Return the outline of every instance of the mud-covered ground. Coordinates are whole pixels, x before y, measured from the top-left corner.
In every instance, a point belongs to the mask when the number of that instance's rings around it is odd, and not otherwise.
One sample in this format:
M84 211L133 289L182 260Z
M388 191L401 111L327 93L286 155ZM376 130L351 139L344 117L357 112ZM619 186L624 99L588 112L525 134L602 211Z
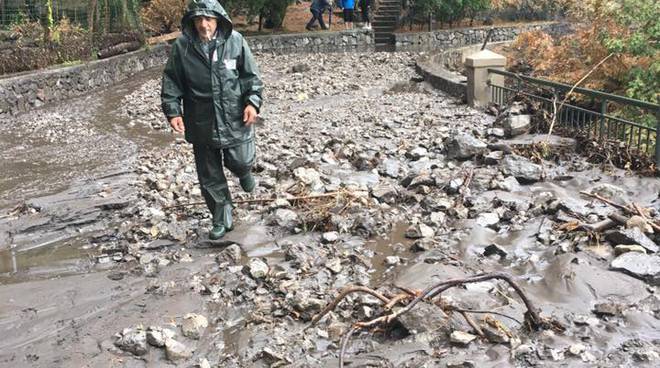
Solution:
M303 367L337 367L342 338L355 322L370 320L388 312L379 299L364 293L352 293L315 324L310 322L345 286L358 285L374 289L389 299L406 291L414 293L441 281L490 272L510 273L544 318L558 322L554 329L530 332L524 321L525 304L505 282L490 280L447 290L440 299L423 301L394 322L355 333L346 346L346 366L403 367L635 367L660 365L660 301L657 296L660 272L655 224L658 218L660 181L605 167L594 167L572 153L572 139L552 137L552 149L564 153L550 162L524 156L540 138L523 134L507 140L493 117L471 109L420 82L414 71L415 54L378 53L289 56L258 55L266 86L266 103L257 130L258 160L254 170L259 184L255 194L242 193L234 177L230 183L235 202L236 228L218 243L207 240L210 220L201 202L190 146L168 131L159 111L157 69L107 91L17 117L10 126L4 123L0 140L4 174L0 181L0 330L0 367ZM579 192L596 193L619 204L639 203L637 217ZM395 312L412 300L410 295L391 307ZM612 213L625 217L621 222L606 223Z

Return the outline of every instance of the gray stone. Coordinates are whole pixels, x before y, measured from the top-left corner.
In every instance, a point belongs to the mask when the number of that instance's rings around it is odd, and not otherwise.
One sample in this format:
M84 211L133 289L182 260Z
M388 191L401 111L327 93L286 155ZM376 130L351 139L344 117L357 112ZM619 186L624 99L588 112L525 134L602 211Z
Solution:
M496 186L502 190L509 192L516 192L521 190L521 188L520 184L517 179L513 176L509 176L504 179L500 181L497 182Z
M426 148L422 147L416 147L407 153L407 156L413 160L419 160L420 158L428 156L428 151Z
M488 326L482 326L482 330L485 336L489 342L497 344L504 344L509 343L510 339L508 335L502 331L498 329Z
M623 272L643 280L651 284L656 286L660 285L660 258L656 255L650 255L634 252L629 252L619 256L611 262L611 269Z
M398 265L400 262L400 258L397 256L387 256L385 259L385 264L389 266L391 266Z
M640 229L635 227L629 229L615 230L607 232L605 237L607 241L615 245L639 245L643 247L648 251L654 253L658 251L658 246L641 231Z
M432 228L424 224L418 224L416 225L412 225L406 230L405 235L406 238L414 239L427 238L433 237L435 232Z
M526 133L530 130L531 126L531 115L510 115L505 119L503 123L504 131L507 137L512 137Z
M444 143L447 151L447 158L452 159L464 160L469 159L479 154L485 153L487 149L487 144L471 135L462 133L454 137L447 138Z
M386 159L382 161L380 166L379 171L382 175L397 179L399 177L401 172L401 169L399 161L392 159Z
M148 350L147 341L147 335L141 326L134 328L129 328L125 329L117 336L117 340L115 341L115 345L122 350L126 351L139 356L146 354Z
M275 224L282 227L287 228L292 228L297 225L298 217L297 213L291 210L281 208L276 210L270 222L271 224Z
M622 305L614 303L608 302L603 303L599 303L593 306L592 312L598 316L617 316L621 315L624 308Z
M450 336L450 342L455 343L453 344L467 345L471 342L475 340L477 336L461 331L453 331Z
M632 217L628 219L626 223L626 227L630 229L634 228L638 228L641 232L646 233L652 233L654 232L652 227L646 219L641 216L632 216Z
M268 265L262 260L257 258L254 258L250 260L248 267L250 275L255 279L260 279L264 278L268 275L269 269Z
M615 251L615 255L618 256L625 253L632 252L636 252L646 254L646 250L645 248L638 245L616 245L614 251Z
M382 203L395 204L398 196L398 192L394 186L390 184L384 184L380 184L373 188L372 192L372 196L377 199Z
M167 339L165 342L166 355L169 360L174 362L192 357L193 351L183 344L173 339Z
M322 239L321 237L322 242L327 244L336 242L339 238L339 236L338 232L334 231L332 232L327 232L322 234Z
M181 328L184 336L194 339L199 339L202 335L204 331L208 326L208 320L204 316L197 314L191 314L184 315Z
M626 194L625 190L617 186L607 183L602 183L596 185L588 190L589 193L596 194L619 203L623 203L627 202Z
M326 260L325 267L327 268L336 275L342 271L341 259L337 258L334 258L327 261Z
M451 361L446 363L446 367L449 368L476 368L476 364L474 362L465 360L466 361Z
M487 154L484 158L484 162L489 165L496 165L502 160L504 156L504 152L500 151L491 151L491 152Z
M528 159L524 157L512 154L507 156L503 159L501 169L504 174L513 176L520 181L527 183L537 182L541 180L543 174L543 170L541 166L532 162Z
M242 256L241 247L236 244L231 244L226 248L221 251L216 257L216 262L221 263L228 262L232 264L236 264L240 263Z
M497 255L501 258L506 258L508 253L503 248L496 244L489 244L484 250L483 255L487 257L493 255Z
M421 252L428 251L434 248L434 243L431 238L426 238L424 239L419 239L414 242L411 247L411 250L415 252Z
M500 219L498 214L493 212L489 212L485 213L481 213L478 217L477 216L476 223L484 227L489 227L495 225L499 223Z

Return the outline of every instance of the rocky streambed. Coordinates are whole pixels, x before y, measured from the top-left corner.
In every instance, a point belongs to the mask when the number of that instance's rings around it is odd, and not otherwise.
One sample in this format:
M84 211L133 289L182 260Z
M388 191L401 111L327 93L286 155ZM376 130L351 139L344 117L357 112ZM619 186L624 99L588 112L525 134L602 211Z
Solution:
M5 184L6 211L0 218L0 251L3 256L0 326L7 332L0 345L0 367L163 367L279 367L338 366L341 354L347 366L410 367L656 366L660 360L658 221L660 180L605 167L595 167L572 153L574 140L553 136L548 145L559 154L552 160L542 160L530 150L542 137L525 134L524 118L499 119L469 108L422 83L414 71L415 53L377 53L291 56L258 55L266 86L266 104L257 128L257 191L249 195L242 193L234 177L230 184L236 204L236 229L219 242L209 241L206 234L210 221L197 186L191 147L168 131L160 112L158 71L153 71L113 91L19 117L28 132L62 118L79 122L61 140L90 133L68 156L65 142L58 142L57 160L72 177L56 185L35 174L51 191L47 197L26 193L15 201L18 185ZM450 288L434 300L424 299L391 323L356 330L348 342L344 338L355 323L402 311L428 287L447 280L463 280L477 274L503 273L509 274L544 319L554 324L531 332L527 308L512 286L494 278ZM47 265L62 253L68 261L45 269L29 265L37 256ZM33 154L14 153L28 163L38 161ZM108 136L116 136L117 151L107 149ZM5 144L16 153L24 150L8 140ZM345 294L333 309L325 306ZM29 264L21 269L17 254ZM100 163L79 164L93 158Z

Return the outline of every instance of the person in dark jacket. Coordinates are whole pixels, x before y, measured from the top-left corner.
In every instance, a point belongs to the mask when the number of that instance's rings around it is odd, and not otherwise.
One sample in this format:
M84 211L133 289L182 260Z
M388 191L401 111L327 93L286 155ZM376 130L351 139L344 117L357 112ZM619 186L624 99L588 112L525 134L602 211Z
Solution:
M215 0L191 0L181 21L182 34L173 44L162 78L161 102L163 111L175 132L184 133L186 140L192 144L201 191L213 218L213 226L208 237L217 240L233 229L232 212L233 206L222 164L239 178L241 187L248 192L254 190L256 184L251 172L255 157L254 124L262 104L262 92L263 86L255 60L243 36L234 30L232 23L223 7Z
M359 5L361 13L362 21L364 30L365 29L371 29L371 23L369 17L369 10L371 6L371 0L359 0Z
M323 18L323 14L327 8L331 11L331 6L328 0L313 0L310 7L310 10L312 14L312 17L308 23L307 22L306 29L310 32L316 20L318 20L319 24L322 29L328 29L324 22Z

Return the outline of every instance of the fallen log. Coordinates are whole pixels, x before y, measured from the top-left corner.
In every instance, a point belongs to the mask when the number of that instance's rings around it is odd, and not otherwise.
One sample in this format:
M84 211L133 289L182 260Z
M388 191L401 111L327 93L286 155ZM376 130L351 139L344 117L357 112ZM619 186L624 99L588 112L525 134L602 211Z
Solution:
M143 45L138 41L133 41L131 42L126 42L122 43L100 50L97 54L97 59L103 59L122 54L137 50Z

